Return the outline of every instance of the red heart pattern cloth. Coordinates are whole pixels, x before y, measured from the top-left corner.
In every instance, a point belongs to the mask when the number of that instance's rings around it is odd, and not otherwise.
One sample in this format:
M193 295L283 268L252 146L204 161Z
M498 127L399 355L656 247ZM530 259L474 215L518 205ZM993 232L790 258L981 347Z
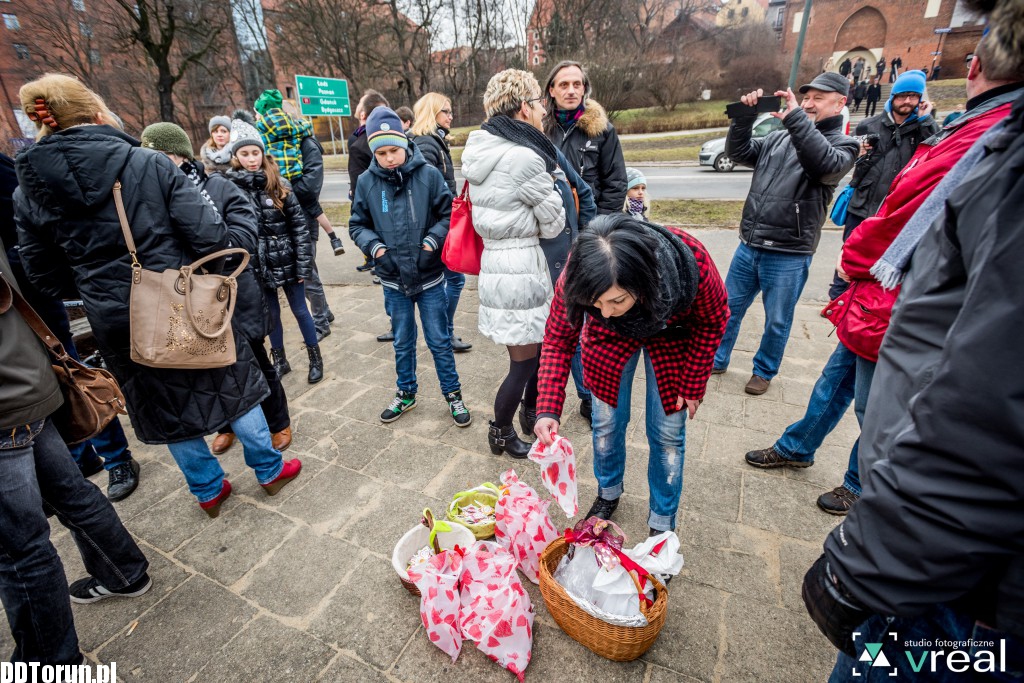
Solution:
M542 500L533 488L519 480L514 470L510 469L501 476L502 490L495 507L495 540L509 551L526 577L535 584L539 584L539 558L544 549L559 535L552 522L548 512L550 501Z
M538 463L541 467L542 483L568 517L573 518L578 512L578 493L576 477L576 464L573 448L568 439L556 435L550 446L545 446L539 439L535 441L528 456L531 461Z
M516 572L517 560L507 549L493 542L480 541L471 546L464 558L461 579L461 606L459 622L463 635L475 642L479 650L492 660L512 672L520 681L524 680L525 670L532 657L532 633L534 614L531 601Z
M462 555L458 552L445 550L418 567L408 571L409 577L421 593L420 612L421 620L432 643L450 656L454 663L461 652L463 635L459 621L461 603L459 584L464 564Z

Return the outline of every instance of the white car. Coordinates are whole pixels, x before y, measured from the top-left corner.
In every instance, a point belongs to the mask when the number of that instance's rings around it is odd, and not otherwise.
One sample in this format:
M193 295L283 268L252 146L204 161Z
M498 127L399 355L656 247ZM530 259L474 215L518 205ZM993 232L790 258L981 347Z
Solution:
M699 153L699 166L712 166L717 172L729 172L733 170L736 163L725 154L725 146L726 138L722 137L703 143ZM769 113L762 113L756 118L752 132L752 138L758 138L763 137L776 130L782 128L781 119L775 118ZM844 107L842 112L844 133L849 134L849 122L850 118L848 108Z

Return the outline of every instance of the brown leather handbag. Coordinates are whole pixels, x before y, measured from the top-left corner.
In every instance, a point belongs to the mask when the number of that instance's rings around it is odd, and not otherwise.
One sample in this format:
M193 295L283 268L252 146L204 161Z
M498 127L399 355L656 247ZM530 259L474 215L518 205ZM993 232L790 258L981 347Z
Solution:
M121 194L121 185L118 180L113 187L113 196L126 243L132 258L132 282L130 296L130 356L132 361L148 367L182 369L205 369L229 366L236 362L236 350L231 323L237 296L237 279L250 260L249 251L239 248L226 249L208 255L188 265L159 272L144 269L139 261ZM208 262L232 255L241 255L241 262L230 275L196 273Z
M0 273L0 314L5 313L13 305L25 321L45 345L51 356L53 368L65 398L63 404L50 418L67 444L71 445L83 442L97 435L120 414L126 414L124 395L112 374L103 369L89 367L71 357L35 311L14 287Z

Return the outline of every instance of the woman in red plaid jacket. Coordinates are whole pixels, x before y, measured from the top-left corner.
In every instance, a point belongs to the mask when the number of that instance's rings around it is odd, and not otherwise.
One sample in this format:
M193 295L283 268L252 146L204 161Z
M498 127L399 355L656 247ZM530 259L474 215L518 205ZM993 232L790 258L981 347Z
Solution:
M674 529L682 485L686 417L693 418L704 395L714 357L729 317L726 289L706 247L685 232L648 223L621 214L598 217L580 236L557 286L546 327L541 360L535 435L548 445L557 430L565 398L565 387L577 341L581 341L585 384L593 393L593 435L594 469L599 486L598 496L587 515L610 519L622 494L626 457L625 435L630 419L632 381L643 350L646 381L646 428L650 449L648 476L650 491L649 526L652 534Z

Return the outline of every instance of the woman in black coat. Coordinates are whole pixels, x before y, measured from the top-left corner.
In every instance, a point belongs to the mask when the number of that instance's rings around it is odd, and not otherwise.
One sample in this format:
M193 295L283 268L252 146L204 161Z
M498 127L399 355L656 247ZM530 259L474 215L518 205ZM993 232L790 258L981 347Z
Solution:
M252 259L238 278L238 296L232 320L233 327L247 340L270 388L270 395L260 404L271 432L274 449L284 451L291 443L290 419L285 391L280 377L266 351L265 339L269 332L269 311L261 282L257 276L255 266L259 261L255 247L257 234L257 217L249 198L232 182L220 174L207 175L203 166L193 158L191 141L184 129L172 123L163 122L149 125L142 133L142 147L162 152L190 179L204 197L213 204L228 227L230 235L245 234ZM220 430L210 447L215 456L223 453L234 444L235 434L228 424ZM233 256L225 266L225 270L234 270L240 261Z
M164 154L140 148L138 142L120 130L100 97L72 77L49 74L20 88L21 107L39 128L38 141L17 157L16 221L24 266L35 286L50 296L77 292L85 303L86 312L104 361L122 386L136 436L145 443L167 444L203 510L215 518L232 487L202 437L230 423L245 446L247 464L254 469L258 480L272 496L300 472L300 461L283 462L280 452L272 448L268 425L258 405L270 391L248 344L235 330L237 361L229 367L201 370L162 369L139 365L131 360L129 308L131 261L111 193L115 181L120 181L130 228L143 268L155 271L174 270L231 244L254 247L244 232L231 233L216 211Z
M448 138L453 120L453 112L450 100L442 94L429 91L414 104L414 121L408 133L410 138L416 144L427 163L436 167L441 171L449 190L453 196L457 196L454 170ZM454 317L461 294L465 284L465 276L445 267L445 291L448 298L448 324L454 352L465 352L473 348L471 344L454 335Z

